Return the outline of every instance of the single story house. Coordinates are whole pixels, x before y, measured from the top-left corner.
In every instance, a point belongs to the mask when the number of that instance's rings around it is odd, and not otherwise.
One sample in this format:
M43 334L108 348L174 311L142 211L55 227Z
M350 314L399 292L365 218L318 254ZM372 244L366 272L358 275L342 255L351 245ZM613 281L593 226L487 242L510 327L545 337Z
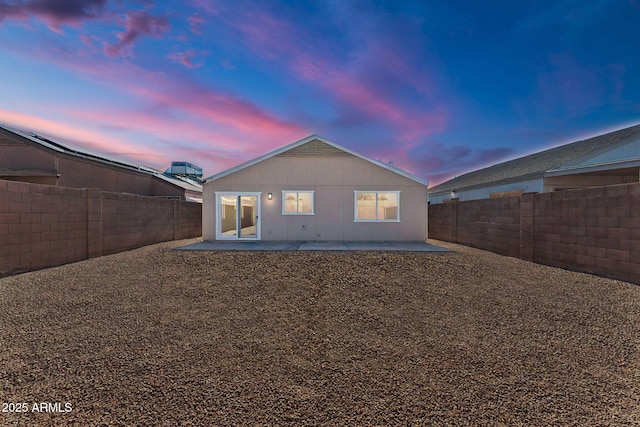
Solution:
M587 139L574 142L495 165L465 174L440 184L429 189L429 202L434 204L454 200L461 201L515 195L530 192L548 192L587 187L638 182L640 181L640 124Z
M312 135L206 179L203 188L203 239L211 241L231 240L316 241L427 241L427 182L392 166L364 156L316 135Z
M94 188L104 191L125 193L198 202L202 202L202 183L188 179L169 175L148 167L135 165L96 154L58 142L34 133L0 126L0 179L74 188Z

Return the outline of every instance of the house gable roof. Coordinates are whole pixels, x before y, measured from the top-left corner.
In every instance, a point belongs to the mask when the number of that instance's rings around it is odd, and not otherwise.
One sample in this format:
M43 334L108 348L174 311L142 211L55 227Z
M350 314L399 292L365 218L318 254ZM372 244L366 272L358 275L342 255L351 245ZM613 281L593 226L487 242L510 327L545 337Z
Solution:
M640 124L590 138L574 142L508 161L462 175L440 184L430 189L431 194L447 193L453 190L459 191L542 178L547 171L558 168L577 159L595 152L605 150L625 142L630 138L640 135Z
M393 166L365 156L349 149L334 143L319 136L314 134L307 137L277 149L224 171L206 178L205 183L211 182L249 167L276 156L294 156L305 155L322 156L351 155L405 177L423 185L427 186L429 182Z

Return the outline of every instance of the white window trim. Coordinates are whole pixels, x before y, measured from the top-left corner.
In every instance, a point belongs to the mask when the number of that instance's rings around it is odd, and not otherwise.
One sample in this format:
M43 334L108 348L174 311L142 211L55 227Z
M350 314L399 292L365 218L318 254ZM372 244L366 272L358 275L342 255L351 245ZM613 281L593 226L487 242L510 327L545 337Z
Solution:
M297 216L304 215L311 216L315 215L315 190L281 190L282 205L281 203L282 209L282 215L290 215ZM311 213L299 212L285 212L285 193L311 193Z
M400 195L401 191L395 190L354 190L354 222L385 223L401 222L400 217ZM397 193L397 200L398 204L397 209L397 219L390 220L380 219L371 220L365 219L358 219L357 214L357 197L359 193L376 193L376 208L375 210L377 215L377 202L378 204L377 195L379 193Z

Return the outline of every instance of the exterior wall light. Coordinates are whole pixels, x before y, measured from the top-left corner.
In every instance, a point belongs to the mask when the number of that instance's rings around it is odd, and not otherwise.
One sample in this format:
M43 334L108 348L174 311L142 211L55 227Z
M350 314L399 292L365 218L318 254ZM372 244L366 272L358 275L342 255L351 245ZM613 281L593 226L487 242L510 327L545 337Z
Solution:
M272 200L273 196L273 195L272 193L268 193L268 200Z

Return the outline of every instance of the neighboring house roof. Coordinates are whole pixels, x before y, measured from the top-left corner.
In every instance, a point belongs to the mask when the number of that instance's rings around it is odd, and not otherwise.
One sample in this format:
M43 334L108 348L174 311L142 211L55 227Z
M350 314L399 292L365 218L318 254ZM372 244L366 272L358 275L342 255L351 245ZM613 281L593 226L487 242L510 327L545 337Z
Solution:
M498 164L462 175L431 188L430 193L435 194L486 187L542 178L546 172L560 167L579 158L625 143L630 139L640 135L640 124L583 140L578 141L536 153Z
M626 168L635 168L640 167L640 133L625 138L617 143L594 151L548 171L544 177L572 174L595 172L602 172L612 170L620 171Z
M182 179L178 177L170 176L158 171L153 171L152 174L158 178L189 191L200 192L202 191L202 185L191 180L186 179Z
M314 134L307 137L287 145L274 150L261 156L248 161L232 168L206 178L205 183L216 180L246 168L278 155L286 155L292 153L314 155L320 155L327 154L336 150L359 158L412 180L426 186L428 185L428 181L417 177L407 172L393 166L365 156L349 149L339 145L317 135Z
M202 186L198 183L169 176L158 170L148 167L134 164L110 158L106 156L94 153L87 150L74 147L70 144L63 144L44 137L34 133L16 129L5 126L0 126L0 129L13 133L34 143L45 148L61 153L91 161L109 165L128 170L153 176L180 188L191 191L202 192ZM13 175L20 174L25 175L27 171L12 171ZM35 174L45 176L41 170L39 174L31 170L31 175ZM55 175L58 171L47 171ZM0 175L4 170L0 170ZM0 143L2 138L0 134Z
M64 144L61 143L42 136L35 133L8 127L6 126L0 126L0 128L20 136L33 142L41 146L57 152L68 154L77 157L100 162L138 171L145 171L145 167L132 164L118 160L112 159L103 155L96 154L84 149L77 148L68 143ZM150 171L154 169L146 168Z

